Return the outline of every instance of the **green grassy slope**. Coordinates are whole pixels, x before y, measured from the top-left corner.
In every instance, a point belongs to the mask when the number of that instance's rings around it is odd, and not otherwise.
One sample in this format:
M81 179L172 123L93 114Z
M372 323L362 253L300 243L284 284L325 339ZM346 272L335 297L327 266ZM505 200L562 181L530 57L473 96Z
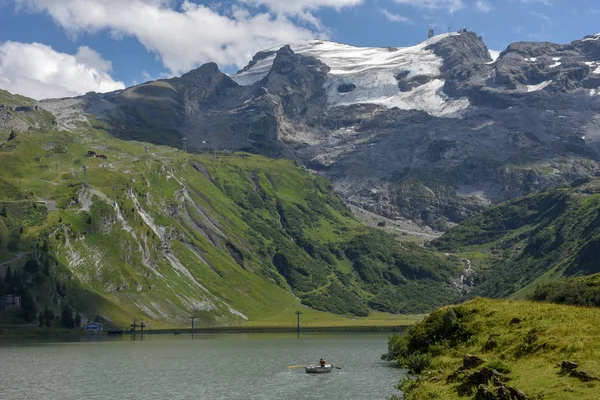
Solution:
M537 301L545 301L560 304L564 304L591 307L600 307L600 273L591 275L565 279L553 282L549 282L539 285L535 290L531 298Z
M66 302L89 318L99 314L123 326L135 318L151 323L155 327L188 324L190 312L199 316L202 324L222 325L264 320L274 315L293 312L301 303L322 311L366 317L372 310L392 312L422 312L456 299L459 295L450 283L461 266L445 256L411 245L400 245L389 236L362 226L333 192L328 182L285 160L275 160L247 154L187 154L171 148L115 139L103 131L84 126L71 132L35 131L20 134L0 148L0 261L24 256L10 265L19 269L35 247L43 273L25 275L28 285L34 287L38 308L48 304L56 309ZM105 160L86 156L88 150L107 156ZM0 266L0 276L7 269Z
M542 399L547 400L598 399L600 368L600 344L597 339L600 334L600 309L588 308L523 301L505 301L477 299L458 306L445 308L435 311L421 323L409 328L404 336L394 335L389 339L389 353L384 356L389 359L396 359L402 366L420 371L420 377L416 380L401 382L405 400L428 399ZM573 362L574 369L560 368L563 361Z
M567 276L592 274L600 271L597 255L600 248L600 182L596 181L574 188L563 188L526 197L498 205L456 227L431 244L438 250L452 252L471 259L477 272L475 294L496 297L516 296L523 297L530 295L538 284Z

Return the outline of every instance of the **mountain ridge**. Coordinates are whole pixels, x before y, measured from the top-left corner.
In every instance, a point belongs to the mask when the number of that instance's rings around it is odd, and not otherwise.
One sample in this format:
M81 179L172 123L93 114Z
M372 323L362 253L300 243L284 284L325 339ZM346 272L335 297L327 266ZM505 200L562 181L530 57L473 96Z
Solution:
M113 136L181 147L199 152L216 150L243 151L295 160L332 181L335 190L348 204L396 221L408 220L441 232L498 202L598 175L600 124L600 39L592 35L565 45L530 42L512 43L493 61L483 39L470 31L440 35L415 46L403 48L361 48L318 40L263 50L235 75L227 76L212 62L180 77L150 82L110 94L91 94L75 99L39 103L55 114L60 126L69 130L69 119L82 120L89 114L102 121Z

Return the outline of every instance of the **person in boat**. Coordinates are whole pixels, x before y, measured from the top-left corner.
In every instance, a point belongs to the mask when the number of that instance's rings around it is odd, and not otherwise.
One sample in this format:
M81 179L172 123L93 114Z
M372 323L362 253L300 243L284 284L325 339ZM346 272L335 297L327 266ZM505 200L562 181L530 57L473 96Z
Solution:
M326 366L326 362L321 358L319 363L320 367L324 367Z

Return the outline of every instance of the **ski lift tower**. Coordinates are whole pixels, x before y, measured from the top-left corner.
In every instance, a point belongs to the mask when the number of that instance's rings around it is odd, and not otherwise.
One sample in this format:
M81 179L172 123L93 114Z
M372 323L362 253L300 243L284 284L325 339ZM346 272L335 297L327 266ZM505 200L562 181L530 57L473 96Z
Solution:
M89 185L88 168L87 164L82 166L84 178L83 181L85 187L88 187Z
M188 141L187 137L182 137L181 142L182 140L182 143L183 151L187 153L187 139Z

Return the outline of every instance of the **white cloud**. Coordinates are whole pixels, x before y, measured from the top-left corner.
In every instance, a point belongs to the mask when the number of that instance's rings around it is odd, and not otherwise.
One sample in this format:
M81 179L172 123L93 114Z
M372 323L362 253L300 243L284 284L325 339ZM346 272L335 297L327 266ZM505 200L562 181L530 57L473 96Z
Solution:
M82 32L95 32L108 29L115 37L129 36L137 38L148 50L157 53L165 66L173 73L184 73L208 61L217 62L222 68L245 65L257 51L282 44L313 38L322 35L294 22L296 17L309 22L319 30L319 22L311 12L323 7L338 8L360 4L364 0L239 0L232 6L217 5L212 7L197 4L190 1L151 0L14 0L21 9L40 12L48 12L58 24L71 34L76 35ZM259 11L254 7L263 5L269 11Z
M492 9L492 7L487 1L483 0L477 0L475 4L476 9L481 12L485 13L489 13Z
M394 0L396 3L401 4L410 5L422 8L433 9L446 9L448 12L453 13L460 10L466 6L462 0Z
M553 22L552 18L551 18L547 15L546 14L534 11L531 11L530 14L532 16L542 20L548 23L552 23Z
M408 18L399 14L394 13L390 12L386 9L381 9L380 11L386 18L387 19L392 22L396 22L403 23L412 24L413 22Z
M37 43L28 44L8 41L0 44L0 88L16 93L37 99L74 96L83 94L90 91L107 92L125 88L124 83L113 80L110 74L112 67L110 61L104 60L98 53L86 46L80 47L75 55L60 53L45 45Z
M292 16L298 16L312 23L317 26L321 26L315 16L311 13L321 8L333 8L339 10L345 7L350 7L358 5L364 2L364 0L241 0L242 3L257 6L265 6L269 9L277 14Z
M553 4L548 0L519 0L523 3L528 4L537 3L542 4L547 6L551 6Z

